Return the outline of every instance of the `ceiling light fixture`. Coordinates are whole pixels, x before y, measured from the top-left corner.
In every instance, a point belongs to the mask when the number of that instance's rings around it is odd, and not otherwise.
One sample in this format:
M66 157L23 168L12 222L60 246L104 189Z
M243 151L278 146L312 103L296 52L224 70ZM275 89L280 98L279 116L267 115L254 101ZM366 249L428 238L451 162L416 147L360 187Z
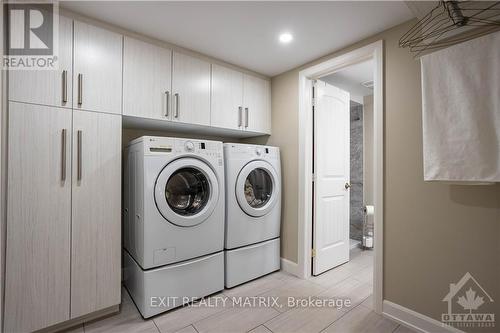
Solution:
M289 43L293 40L293 36L289 33L281 33L279 37L279 41L284 44L288 44Z

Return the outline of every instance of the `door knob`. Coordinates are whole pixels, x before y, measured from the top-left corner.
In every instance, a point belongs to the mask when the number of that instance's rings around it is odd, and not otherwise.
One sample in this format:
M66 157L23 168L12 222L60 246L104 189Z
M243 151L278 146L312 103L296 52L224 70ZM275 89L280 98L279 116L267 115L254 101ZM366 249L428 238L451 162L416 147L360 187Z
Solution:
M351 184L348 182L346 182L345 184L345 188L347 191L350 187L351 189Z

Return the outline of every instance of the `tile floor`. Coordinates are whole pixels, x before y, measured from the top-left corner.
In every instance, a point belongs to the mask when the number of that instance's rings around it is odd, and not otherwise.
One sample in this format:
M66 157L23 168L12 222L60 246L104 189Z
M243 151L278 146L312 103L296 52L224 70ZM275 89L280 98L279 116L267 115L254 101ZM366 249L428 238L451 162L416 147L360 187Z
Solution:
M351 250L351 261L321 275L307 280L302 280L283 272L277 272L234 288L225 290L213 296L228 300L225 308L220 301L217 307L194 305L179 308L146 320L142 319L126 290L122 291L122 303L120 313L101 320L88 323L68 331L72 333L92 333L105 332L128 333L226 333L247 332L252 333L333 332L347 333L352 332L409 333L413 331L378 315L372 311L372 286L373 264L372 251ZM288 307L287 296L302 298L311 297L316 300L322 300L333 297L351 299L352 306L339 309L328 307ZM279 297L279 302L270 306L245 307L241 305L228 306L232 300L240 296L260 296Z

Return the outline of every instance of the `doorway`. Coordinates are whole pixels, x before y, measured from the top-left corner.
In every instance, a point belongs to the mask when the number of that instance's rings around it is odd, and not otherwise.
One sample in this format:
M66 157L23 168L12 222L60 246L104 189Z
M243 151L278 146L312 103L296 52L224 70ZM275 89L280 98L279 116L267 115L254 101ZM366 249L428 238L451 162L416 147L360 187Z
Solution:
M383 237L383 67L383 42L380 41L305 69L299 73L299 123L305 124L299 128L299 260L298 267L303 278L307 278L343 264L349 261L351 244L350 238L355 236L360 245L370 245L374 248L369 259L373 266L373 303L375 312L382 313L382 289L383 273L382 269ZM361 179L351 178L351 142L349 138L351 134L351 94L354 108L358 104L365 105L364 97L372 95L372 116L368 119L362 118L363 114L356 121L371 121L371 133L365 133L366 126L362 126L363 134L363 149L368 141L372 155L371 165L367 165L366 161L358 159L356 164L362 164ZM346 90L353 90L337 81L331 81L342 77L342 73L354 69L362 63L370 63L373 80L363 80L371 94L361 94L362 99ZM363 195L358 194L353 203L353 229L358 228L351 236L351 200L352 181L356 182L357 192L361 191ZM371 205L371 234L365 233L365 216L364 208ZM334 112L319 114L321 104L338 109ZM321 177L331 182L328 186L321 187ZM325 95L330 101L321 101L321 86ZM371 175L371 185L366 184L366 174ZM365 194L367 185L371 186L370 195ZM371 196L373 204L368 205L366 199ZM371 236L366 244L362 242L367 236ZM344 123L339 128L339 122ZM321 127L317 127L319 121Z
M370 172L365 175L365 162L370 170L372 164L373 134L372 112L374 60L370 59L365 61L345 67L336 72L321 77L313 81L313 175L313 204L312 243L314 251L312 258L312 275L317 276L349 261L350 254L359 255L359 249L369 251L373 249L373 226L370 214L373 206L373 197L372 176Z

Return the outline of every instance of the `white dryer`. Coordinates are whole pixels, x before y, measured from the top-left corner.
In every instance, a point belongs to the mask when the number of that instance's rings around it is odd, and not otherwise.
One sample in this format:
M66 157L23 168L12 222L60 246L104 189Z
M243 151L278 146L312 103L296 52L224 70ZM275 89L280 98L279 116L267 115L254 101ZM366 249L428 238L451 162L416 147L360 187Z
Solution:
M280 268L280 231L281 209L281 173L279 148L267 146L228 143L224 145L224 152L226 172L226 218L225 241L225 286L230 288L263 275L267 274Z
M131 142L125 150L124 193L124 273L125 285L133 298L143 317L148 317L181 305L189 299L202 297L223 289L224 269L223 251L225 205L223 147L221 142L160 137L141 137Z

